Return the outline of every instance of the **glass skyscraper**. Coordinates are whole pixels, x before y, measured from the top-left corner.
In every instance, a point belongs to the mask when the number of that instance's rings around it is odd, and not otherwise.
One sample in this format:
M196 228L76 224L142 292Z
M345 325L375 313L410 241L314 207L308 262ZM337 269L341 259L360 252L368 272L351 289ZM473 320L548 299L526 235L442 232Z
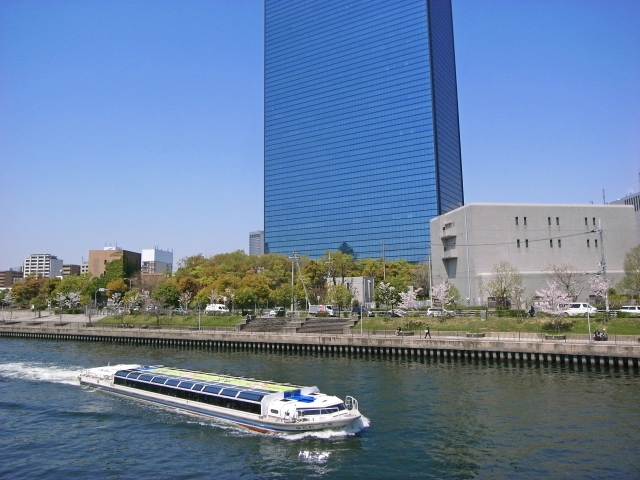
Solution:
M306 254L316 258L347 243L360 258L380 258L384 252L387 259L403 258L413 262L426 260L430 243L429 220L464 203L459 131L451 0L265 0L265 244L269 252Z

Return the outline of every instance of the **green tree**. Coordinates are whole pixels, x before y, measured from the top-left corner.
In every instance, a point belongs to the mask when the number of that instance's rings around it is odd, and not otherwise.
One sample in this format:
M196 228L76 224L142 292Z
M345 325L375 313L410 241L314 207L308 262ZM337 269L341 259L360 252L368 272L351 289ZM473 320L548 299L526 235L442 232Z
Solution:
M43 288L48 279L29 277L22 281L13 284L12 291L14 302L19 305L27 305L35 298L42 293L45 296L49 296L43 292Z
M508 307L513 302L519 303L520 297L524 290L522 277L518 270L508 262L499 262L493 265L492 272L492 276L488 282L481 289L491 297L495 298L497 303L504 307Z
M119 293L122 297L127 292L128 288L127 284L125 282L122 278L118 278L111 281L105 287L108 291L109 296L115 293Z
M328 286L327 292L327 299L330 304L338 307L338 315L340 315L341 311L346 307L350 305L353 298L353 293L348 289L346 285L342 284Z
M155 301L163 303L165 305L169 305L175 307L177 307L179 303L179 298L181 293L177 285L173 282L167 281L156 288L151 295L151 298Z
M618 285L618 287L633 295L637 298L640 294L640 244L630 250L625 256L625 258L623 266L625 274L622 280Z

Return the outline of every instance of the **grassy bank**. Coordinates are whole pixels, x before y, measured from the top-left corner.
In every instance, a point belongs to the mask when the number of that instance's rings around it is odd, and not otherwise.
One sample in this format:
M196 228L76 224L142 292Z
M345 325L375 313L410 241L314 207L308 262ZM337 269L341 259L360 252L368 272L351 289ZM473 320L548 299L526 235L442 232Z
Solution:
M417 330L423 330L427 323L432 331L491 332L512 332L551 333L556 332L548 317L540 317L520 319L512 317L488 317L485 321L477 317L459 317L449 318L441 322L439 318L403 318L365 317L363 328L371 330L395 330L399 325L404 331ZM605 323L599 318L591 318L591 332L605 328L609 334L640 335L640 318L614 318ZM589 330L586 317L575 317L570 319L565 319L565 324L559 329L563 333L587 334ZM354 331L360 329L359 324L354 327Z
M140 315L107 316L100 320L97 324L113 324L115 325L123 323L132 324L136 326L147 325L177 326L182 327L198 327L198 315L174 315L170 317L166 315L161 315L157 316L148 314L138 314ZM200 320L200 325L205 327L209 326L222 327L233 327L246 317L235 315L219 315L215 316L201 315Z

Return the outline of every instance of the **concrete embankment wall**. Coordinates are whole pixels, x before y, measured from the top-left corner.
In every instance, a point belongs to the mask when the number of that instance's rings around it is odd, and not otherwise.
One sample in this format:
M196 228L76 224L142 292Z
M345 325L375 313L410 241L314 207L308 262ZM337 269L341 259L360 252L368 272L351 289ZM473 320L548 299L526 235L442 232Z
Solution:
M305 335L266 333L250 335L232 332L183 332L167 330L131 331L123 329L77 330L61 327L46 326L38 327L17 327L5 326L0 329L0 337L44 339L63 341L78 341L109 342L121 344L167 346L218 349L240 349L257 351L354 354L384 356L430 357L524 362L606 366L610 367L639 368L640 345L626 344L566 342L562 341L543 341L483 338L441 338L425 339L414 337L390 337L343 335Z

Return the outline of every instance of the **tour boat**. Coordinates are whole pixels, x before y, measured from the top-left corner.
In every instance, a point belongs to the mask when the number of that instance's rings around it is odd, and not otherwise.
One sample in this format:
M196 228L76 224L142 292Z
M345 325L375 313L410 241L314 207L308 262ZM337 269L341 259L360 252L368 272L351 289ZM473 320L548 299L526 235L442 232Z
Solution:
M193 414L224 420L262 433L293 433L307 431L345 428L361 417L357 401L348 395L344 401L337 397L320 393L317 387L307 387L248 378L201 372L162 366L116 365L88 369L82 372L79 378L81 384L101 389L127 397Z

